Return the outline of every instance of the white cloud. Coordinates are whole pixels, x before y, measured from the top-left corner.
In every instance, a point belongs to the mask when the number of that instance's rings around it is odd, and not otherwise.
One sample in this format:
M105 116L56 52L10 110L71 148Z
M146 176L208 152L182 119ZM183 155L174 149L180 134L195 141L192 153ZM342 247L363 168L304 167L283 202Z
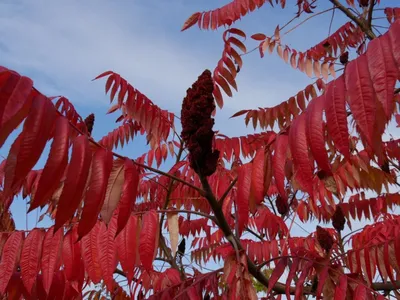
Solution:
M92 83L90 79L106 70L113 70L121 74L136 87L162 106L177 111L186 90L203 69L215 67L222 51L221 33L201 32L195 27L188 33L179 33L180 25L196 8L177 0L168 6L163 1L155 1L144 4L137 1L124 2L92 1L75 1L59 2L39 0L35 1L20 1L14 0L0 2L0 64L10 67L21 73L33 77L37 86L45 93L49 95L59 94L76 96L71 102L92 105L96 103L106 103L103 93L104 81L100 83ZM226 98L227 115L231 115L239 109L273 105L285 99L281 96L287 89L286 83L272 79L277 75L267 70L257 68L251 72L239 76L239 94L232 99ZM245 68L252 70L254 62L261 63L255 52L254 55L246 57ZM271 65L263 60L261 64ZM260 76L259 71L265 73Z
M176 94L177 89L183 91L203 67L202 58L197 60L194 53L190 53L181 45L147 22L147 16L140 13L143 9L134 2L123 5L113 5L109 2L100 1L93 2L70 1L66 2L32 1L0 3L0 35L2 36L0 50L0 63L13 68L22 73L26 70L37 73L40 78L39 84L56 86L59 92L75 92L82 96L98 91L103 92L102 84L91 84L90 79L104 71L111 69L120 73L145 93L160 96L167 94ZM129 18L124 10L129 9ZM88 98L80 101L90 101L90 94Z

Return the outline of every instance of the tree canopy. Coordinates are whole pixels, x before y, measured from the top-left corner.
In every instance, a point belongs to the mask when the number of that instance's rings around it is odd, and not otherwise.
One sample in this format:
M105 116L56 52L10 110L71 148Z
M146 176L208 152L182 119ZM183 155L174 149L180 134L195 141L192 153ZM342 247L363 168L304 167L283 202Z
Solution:
M399 123L400 35L400 8L384 7L379 0L330 0L331 8L320 11L316 0L298 0L296 16L265 33L247 33L239 28L241 18L250 18L253 11L269 5L284 8L289 4L282 0L234 0L217 9L195 13L184 22L182 32L196 25L202 30L214 30L223 27L223 53L214 70L201 70L186 93L180 113L164 110L115 71L107 71L94 78L105 82L105 90L111 101L110 113L116 116L116 128L97 141L91 134L96 127L94 114L82 117L67 97L48 97L34 86L33 80L0 65L0 148L9 137L13 140L8 155L0 165L0 293L6 299L79 299L83 298L142 299L270 299L315 297L319 299L382 299L398 296L400 264L400 218L395 209L400 203L398 176L400 171L400 139L386 139L391 123ZM278 55L282 61L310 78L312 82L292 97L276 106L237 111L232 117L244 119L244 125L252 125L259 133L229 137L215 130L214 121L223 105L238 87L236 80L246 66L245 57L256 51L261 55ZM312 48L301 51L285 45L282 31L293 30L320 13L332 18L334 12L344 14L349 20ZM53 221L51 228L16 229L9 206L20 195L29 200L29 211L41 208ZM119 155L117 148L133 144L137 135L144 135L151 149L137 158ZM303 222L313 232L306 236L295 236L292 231L294 222ZM351 232L352 223L370 219L370 224ZM47 159L41 170L34 167L43 155ZM182 258L189 254L192 264L184 265ZM153 267L156 260L165 262L162 268ZM162 166L172 161L172 167L165 171ZM248 51L248 44L255 42L258 46ZM116 280L116 274L125 278L120 282ZM349 234L343 234L345 228L350 228Z

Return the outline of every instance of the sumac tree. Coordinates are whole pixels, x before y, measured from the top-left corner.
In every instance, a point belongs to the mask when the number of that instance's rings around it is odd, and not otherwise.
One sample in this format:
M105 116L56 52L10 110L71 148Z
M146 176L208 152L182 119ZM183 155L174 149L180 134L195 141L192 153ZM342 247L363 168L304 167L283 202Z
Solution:
M184 24L182 30L198 25L202 29L216 29L225 26L223 56L213 71L199 70L199 77L187 91L179 118L173 113L162 109L118 74L109 70L95 78L105 80L106 92L114 103L109 113L117 113L118 127L96 142L92 136L94 116L83 119L66 97L48 98L34 87L32 80L4 67L0 67L0 146L18 126L22 129L11 145L8 156L0 165L1 192L0 197L0 295L10 299L73 299L99 297L106 294L113 298L190 299L255 299L261 289L267 299L313 296L322 299L382 299L396 293L400 285L400 217L390 211L400 204L397 177L400 171L400 140L384 140L389 123L400 120L397 82L400 75L400 8L382 7L379 1L330 0L332 8L320 13L317 1L297 0L298 12L291 21L263 33L251 34L261 56L277 54L294 68L313 78L313 82L288 100L274 107L253 109L237 112L234 117L245 116L246 125L250 123L262 132L246 136L228 137L215 132L214 121L223 105L223 94L231 96L248 51L245 42L246 33L233 26L257 8L275 4L285 8L285 0L235 0L215 10L193 14ZM285 45L280 33L294 21L334 12L346 14L349 21L309 50L299 51ZM8 208L19 193L29 198L30 210L43 207L55 223L51 228L34 228L28 232L16 230ZM122 157L115 148L130 143L134 135L146 135L151 150L138 158ZM295 219L307 224L313 232L307 236L295 236L290 232ZM343 229L363 217L373 223L347 235L342 235ZM182 256L190 254L191 262L207 266L214 259L218 267L211 270L183 264ZM43 169L33 170L47 145L49 149ZM159 169L170 153L176 162L165 172ZM123 287L115 279L115 273L124 276L129 284ZM154 268L155 259L166 263L162 269ZM178 120L182 125L182 132L177 134L174 123ZM387 20L384 26L374 24L379 19ZM365 192L374 192L376 196L366 197Z

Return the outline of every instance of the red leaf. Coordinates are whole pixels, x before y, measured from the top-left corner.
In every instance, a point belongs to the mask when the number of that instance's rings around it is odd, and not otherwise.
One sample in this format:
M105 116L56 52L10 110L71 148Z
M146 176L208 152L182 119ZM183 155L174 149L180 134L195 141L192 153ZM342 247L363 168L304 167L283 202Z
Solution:
M139 180L139 173L137 169L132 160L126 158L125 163L124 170L124 183L122 189L122 194L119 206L118 215L118 224L117 235L124 228L128 221L129 217L131 213L131 206L134 205L137 196Z
M64 298L64 293L66 282L65 276L63 270L58 270L54 275L54 276L51 288L48 295L47 300L51 300L62 299Z
M272 160L273 168L273 172L275 180L275 183L279 193L283 200L287 200L287 196L286 194L284 182L285 178L285 168L287 156L288 146L288 135L281 134L276 136L275 146L275 150L274 155Z
M159 227L158 229L159 222L159 218L157 213L153 210L152 210L145 213L142 218L142 228L140 234L140 242L139 247L140 259L144 268L149 270L152 269L152 264L158 247Z
M22 282L21 277L19 272L14 272L9 281L8 285L6 289L7 297L7 299L30 299L30 297L25 288Z
M400 74L400 50L399 52L400 46L400 37L398 33L400 32L400 20L398 20L392 24L389 29L387 33L389 36L391 44L392 54L396 62L399 72Z
M240 116L249 112L251 110L242 110L238 112L231 116L230 118L232 118Z
M34 100L27 118L24 123L23 131L20 135L21 137L19 146L16 152L10 152L7 159L6 168L8 171L5 178L4 187L4 198L10 197L12 193L16 192L16 188L21 185L21 184L32 168L33 168L40 157L48 139L56 116L56 112L54 106L47 98L42 95L38 95ZM9 167L11 164L14 168Z
M291 282L295 276L299 265L300 261L299 259L293 259L293 263L290 267L290 270L286 281L285 294L286 294L288 299L290 299L290 292Z
M373 145L372 141L374 133L376 106L375 94L370 77L366 55L361 55L356 59L347 64L345 71L345 80L348 98L347 99L355 121L360 131L365 137L368 144L372 147Z
M368 45L368 49L366 53L368 61L368 66L371 77L372 83L378 99L382 105L388 121L393 113L394 105L394 101L393 92L398 75L396 66L392 54L392 50L390 45L389 36L386 34L371 41Z
M339 279L339 283L336 287L335 292L335 296L334 300L339 300L346 299L347 285L347 276L343 274L344 275L341 275Z
M269 279L268 289L268 293L270 293L270 292L275 285L276 284L283 273L287 264L287 258L281 258L276 266Z
M112 217L114 210L116 209L121 197L123 182L124 184L124 160L118 159L114 160L113 167L110 175L108 181L106 194L103 206L101 210L101 216L104 222L108 224Z
M99 79L103 77L105 77L109 75L115 73L112 71L106 71L102 73L93 79L92 81Z
M325 135L324 124L322 118L324 103L324 98L320 97L313 99L309 104L306 111L307 124L306 127L307 136L310 147L311 152L319 167L323 170L329 175L331 174L331 167L328 159L328 155L327 151L325 147Z
M28 235L24 242L24 243L21 255L21 259L20 263L22 280L24 285L30 294L33 286L36 281L37 275L40 269L40 262L42 251L42 245L44 237L44 232L40 229L34 228Z
M53 194L59 185L67 164L68 162L69 123L67 118L61 116L57 118L55 127L54 138L47 161L41 174L36 192L32 201L28 212L29 212L36 208L45 204Z
M227 82L222 76L218 75L217 75L213 78L216 83L222 88L226 95L228 95L230 98L233 95L228 83Z
M75 226L68 231L64 238L62 252L63 261L64 265L64 269L65 275L67 280L71 282L78 279L79 275L79 267L77 267L81 265L81 253L80 242L78 242L78 237L77 226Z
M103 279L109 291L113 291L113 274L117 266L116 245L114 241L115 236L117 227L117 222L116 217L113 217L110 222L108 227L106 227L105 223L101 222L100 225L99 235L98 242L99 258L99 262L103 277Z
M113 163L113 157L112 152L102 148L98 148L98 149L93 156L89 183L88 188L86 191L84 205L78 229L79 238L81 238L89 232L93 227L95 225L104 202L107 186Z
M81 250L82 256L84 263L86 272L93 283L96 284L100 282L102 278L101 275L101 271L99 261L99 254L98 239L100 226L100 222L97 222L95 226L92 229L89 234L85 235L82 239L81 244Z
M1 257L0 268L0 275L1 273L0 282L0 294L4 294L7 287L8 283L12 276L16 267L18 256L19 258L20 248L24 237L23 232L19 231L14 231L10 236L5 243Z
M237 172L238 176L236 204L237 217L238 227L238 236L240 236L245 226L248 222L249 214L249 202L251 186L252 164L248 163L239 167Z
M127 278L129 282L132 280L134 273L134 266L138 265L139 255L138 249L139 244L140 224L138 223L138 219L135 215L131 215L126 226L122 230L116 239L118 257L120 261L123 271L127 274Z
M55 272L60 259L62 244L63 234L62 230L58 230L58 231L54 233L54 226L52 226L45 235L43 243L43 248L41 263L41 269L43 277L43 287L47 294L49 294Z
M318 284L316 294L317 299L319 299L319 297L321 294L326 280L329 274L328 272L329 270L329 266L326 266L320 273L318 277Z
M296 283L295 298L296 299L300 299L302 294L303 294L303 288L305 280L307 277L313 265L313 261L309 261L305 266L303 266L301 275Z
M257 205L258 205L263 201L264 195L264 156L265 156L263 147L257 151L257 152L251 165L252 170L251 177L251 188L249 200L250 213L255 213Z
M81 200L84 189L85 188L90 166L92 156L88 141L87 136L81 135L74 140L71 160L64 186L58 205L57 210L54 229L56 231L68 221L68 219L72 217Z
M221 110L223 107L223 97L220 89L218 85L216 83L214 84L213 95L218 106Z
M357 300L363 300L367 299L367 292L366 288L364 284L359 284L356 288L354 292L354 295L356 295Z
M272 180L272 171L273 173L272 165L272 161L270 149L269 151L268 149L265 155L264 174L264 192L263 196L267 194Z
M327 130L339 152L342 153L348 160L350 157L350 153L348 133L347 114L345 104L345 89L344 78L345 77L341 76L329 84L328 84L325 95L325 108L327 123Z
M181 30L182 31L183 31L191 27L198 22L198 21L202 14L200 12L196 12L187 19L184 24Z
M265 34L259 33L255 34L254 34L250 37L253 39L259 41L265 40L267 38Z
M289 136L289 145L293 160L295 172L295 177L297 181L303 189L304 191L308 192L311 197L313 197L313 189L312 185L313 175L313 170L312 170L308 152L308 147L306 133L306 118L305 114L301 114L293 121L290 129Z
M31 79L20 75L12 71L5 71L0 74L0 147L2 146L9 135L23 120L28 115L33 97L39 93L32 93L32 89L33 83Z

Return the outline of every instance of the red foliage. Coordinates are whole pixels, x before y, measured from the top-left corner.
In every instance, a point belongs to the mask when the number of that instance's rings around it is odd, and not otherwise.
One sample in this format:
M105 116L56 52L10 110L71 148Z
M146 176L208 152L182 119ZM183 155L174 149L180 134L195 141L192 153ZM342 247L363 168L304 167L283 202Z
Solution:
M281 58L309 76L318 76L317 80L286 101L274 107L239 111L234 116L245 115L245 124L272 130L246 136L228 137L213 131L216 102L221 109L223 102L220 88L230 97L237 88L236 76L243 66L243 57L247 52L244 31L231 27L223 32L224 52L213 73L206 70L188 90L181 110L182 142L175 141L174 114L163 110L116 73L107 71L96 78L107 77L106 91L116 103L108 112L120 111L119 126L96 143L92 137L94 114L83 120L66 97L48 98L34 88L32 80L0 66L0 147L19 125L21 130L12 142L7 158L0 164L0 294L3 298L62 299L99 298L107 293L113 299L143 298L147 294L153 299L211 299L254 299L258 296L252 279L258 280L270 297L313 295L329 299L344 298L381 299L386 291L396 290L400 263L400 217L389 210L400 205L397 180L400 169L400 140L383 141L389 123L396 119L399 102L397 85L400 77L400 24L398 7L374 10L380 1L357 1L365 13L352 19L315 46L301 53L282 44L281 27L276 26L273 37L258 32L250 37L258 41L261 54L276 51ZM192 15L182 29L186 29L197 23L204 29L229 25L270 1L252 0L235 0L218 9ZM30 200L30 210L42 207L55 224L49 228L34 228L29 231L16 230L9 207L19 193ZM151 149L135 160L112 152L118 145L123 146L138 134L145 134ZM378 38L369 23L371 15L382 10L391 26ZM292 229L298 221L319 223L307 237L295 236ZM190 262L204 265L212 259L224 267L202 274L193 265L185 266L190 253ZM317 8L315 1L299 0L297 18L304 13L314 17ZM347 235L344 230L365 219L373 223ZM49 142L50 146L43 169L33 170ZM159 170L169 154L176 160L167 172ZM124 289L114 278L115 273L127 277L129 289ZM343 72L336 77L334 65L344 65ZM159 270L154 260L165 261ZM376 196L366 197L367 190L375 192ZM337 6L349 15L353 11ZM347 5L354 6L356 1L347 0ZM384 282L376 282L377 272ZM281 6L285 8L285 1L277 0Z

